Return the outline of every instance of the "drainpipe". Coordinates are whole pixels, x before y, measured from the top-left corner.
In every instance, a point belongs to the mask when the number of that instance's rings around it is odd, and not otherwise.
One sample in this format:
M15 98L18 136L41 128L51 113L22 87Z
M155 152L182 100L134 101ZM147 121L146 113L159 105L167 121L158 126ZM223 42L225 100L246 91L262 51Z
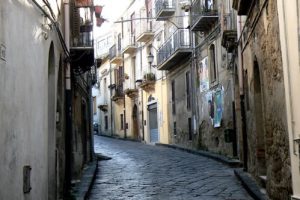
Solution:
M141 88L141 96L142 112L142 140L145 141L145 137L144 124L144 110L143 95L143 91ZM142 69L142 47L140 47L140 63ZM142 74L142 71L141 72Z
M113 111L112 96L112 87L111 89L112 81L112 69L111 69L112 67L110 62L109 72L110 80L110 89L109 87L110 91L110 111L111 109L110 114L110 122L111 128L110 133L111 131L111 136L113 136Z
M126 117L126 97L124 93L123 111L124 115L122 120L124 121L124 125L123 123L124 127L123 127L124 129L124 138L127 138L127 132ZM124 77L125 69L124 54L123 52L122 57L123 73L123 79ZM125 79L121 80L123 81L123 90L124 92L124 87Z
M67 196L71 185L72 173L72 100L71 79L71 68L69 60L66 64L65 75L65 86L66 84L65 92L66 98L65 102L66 104L66 125L65 146L65 153L66 151L65 160L65 193ZM65 22L65 40L66 46L69 51L70 47L70 9L69 0L64 0L64 10L65 16L64 14Z
M239 42L238 47L238 61L239 65L238 70L239 83L240 99L241 113L242 129L243 149L243 165L244 171L248 171L248 150L247 133L246 122L247 124L245 107L244 98L244 90L243 73L244 69L243 62L241 45ZM237 27L238 34L238 38L242 37L241 36L242 28L243 25L242 18L241 16L238 16L238 24L237 22L238 29Z

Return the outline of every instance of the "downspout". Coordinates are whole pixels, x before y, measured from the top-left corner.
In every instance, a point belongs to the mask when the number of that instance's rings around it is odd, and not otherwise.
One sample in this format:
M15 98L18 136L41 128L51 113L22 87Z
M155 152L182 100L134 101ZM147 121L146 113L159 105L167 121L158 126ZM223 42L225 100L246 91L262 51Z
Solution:
M110 111L111 109L110 114L110 122L111 128L110 133L111 131L111 136L113 136L113 111L112 96L112 87L111 89L112 83L112 71L111 67L112 69L111 62L109 68L110 84L110 89L109 87L110 91Z
M124 127L124 138L127 138L127 132L126 117L126 98L125 94L123 94L124 96L123 107L123 111L124 115L123 117L124 125L123 129ZM122 60L123 70L123 75L122 79L123 83L122 82L123 86L123 91L124 89L124 85L125 81L124 77L125 69L124 54L124 53L122 54L122 58L123 62ZM124 91L122 92L124 93Z
M144 124L144 110L143 95L143 91L141 88L141 102L142 106L141 104L142 108L142 140L145 141L145 137ZM140 68L142 68L142 47L140 47ZM141 72L142 74L142 71Z
M73 142L72 135L72 100L71 79L71 68L70 63L71 62L67 61L65 71L65 87L66 102L65 100L66 106L66 126L65 145L65 149L66 153L65 158L65 190L64 188L65 195L68 195L71 184L72 174L72 140ZM65 32L65 41L67 49L68 51L70 48L70 9L69 0L64 0L64 8L65 28L64 26Z

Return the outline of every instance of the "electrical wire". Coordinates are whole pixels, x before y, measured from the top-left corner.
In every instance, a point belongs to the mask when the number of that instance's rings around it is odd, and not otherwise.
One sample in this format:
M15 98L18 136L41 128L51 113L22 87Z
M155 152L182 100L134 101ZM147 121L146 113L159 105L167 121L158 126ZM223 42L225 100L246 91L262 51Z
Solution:
M54 26L55 29L58 35L60 42L65 53L67 57L67 59L70 59L70 53L67 47L61 32L58 26L58 22L49 15L36 0L32 0L32 1L39 9L51 22ZM53 11L50 6L50 11L51 9L53 14Z

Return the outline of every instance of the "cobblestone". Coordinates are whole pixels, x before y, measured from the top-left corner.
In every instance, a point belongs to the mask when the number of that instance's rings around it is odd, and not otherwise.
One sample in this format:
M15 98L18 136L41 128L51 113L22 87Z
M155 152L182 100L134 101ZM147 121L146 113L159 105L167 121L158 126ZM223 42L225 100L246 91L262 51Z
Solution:
M252 199L244 189L236 178L232 169L220 163L202 156L195 155L173 149L156 146L147 145L140 143L95 136L95 151L104 155L113 158L110 160L100 161L98 165L98 173L89 199L92 200L127 200L189 200L193 199L202 200L250 200Z

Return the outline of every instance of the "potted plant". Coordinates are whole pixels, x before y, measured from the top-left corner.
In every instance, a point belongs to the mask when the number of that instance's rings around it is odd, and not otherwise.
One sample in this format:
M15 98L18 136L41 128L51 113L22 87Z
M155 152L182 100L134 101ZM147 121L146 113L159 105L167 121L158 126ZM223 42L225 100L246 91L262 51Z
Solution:
M144 80L147 81L155 81L155 74L153 73L148 73L144 75Z

